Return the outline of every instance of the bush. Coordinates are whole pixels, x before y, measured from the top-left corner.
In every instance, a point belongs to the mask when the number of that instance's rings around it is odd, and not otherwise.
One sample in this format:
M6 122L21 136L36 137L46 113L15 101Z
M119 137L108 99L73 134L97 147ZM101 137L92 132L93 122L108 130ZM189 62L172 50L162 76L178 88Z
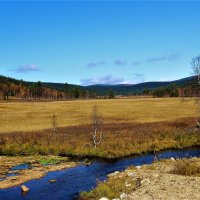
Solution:
M179 175L191 176L194 175L200 175L200 166L199 166L193 161L185 159L181 159L183 160L178 160L175 162L174 163L173 170L172 168L172 173Z

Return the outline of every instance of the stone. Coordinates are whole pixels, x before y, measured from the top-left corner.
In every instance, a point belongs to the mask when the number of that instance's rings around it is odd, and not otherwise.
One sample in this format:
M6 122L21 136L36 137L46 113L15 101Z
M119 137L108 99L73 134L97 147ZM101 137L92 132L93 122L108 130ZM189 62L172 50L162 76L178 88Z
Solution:
M128 176L135 176L135 173L134 172L130 172L129 171Z
M141 169L141 166L136 166L137 171L138 170Z
M127 188L133 186L131 184L127 183L125 183L125 187Z
M200 122L197 122L197 128L200 129Z
M122 193L120 196L120 199L123 200L121 199L126 199L128 195L126 193Z
M175 161L175 159L173 157L169 158L173 161Z
M21 191L24 192L28 192L30 190L27 186L23 185L21 187Z
M51 183L54 183L58 181L53 179L48 181Z
M103 197L98 200L110 200L108 198L104 197Z
M117 171L115 171L115 172L108 174L107 177L112 177L117 175L121 172Z

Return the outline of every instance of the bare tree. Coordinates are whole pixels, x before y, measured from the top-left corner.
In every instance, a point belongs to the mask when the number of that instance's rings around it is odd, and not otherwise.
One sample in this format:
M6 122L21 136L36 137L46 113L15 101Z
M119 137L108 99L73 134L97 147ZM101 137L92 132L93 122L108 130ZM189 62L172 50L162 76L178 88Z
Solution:
M200 56L195 56L197 57L192 58L192 67L194 75L197 77L197 81L195 85L194 93L196 98L196 102L195 100L197 107L199 113L200 109L200 106L199 108L200 104ZM200 117L198 117L197 122L197 127L200 131Z
M56 115L53 114L52 119L52 132L55 133L56 133L57 127L57 119Z
M103 136L103 132L102 128L103 122L102 116L98 109L96 104L95 104L92 111L92 117L93 133L93 143L95 148L97 148L97 144L98 146L102 141Z
M196 104L199 105L200 103L200 56L195 56L197 57L192 58L192 63L191 61L193 72L194 74L197 79L197 81L195 81L195 87L193 88L194 92L193 90L194 95L196 98Z
M197 76L198 84L199 86L200 84L200 56L195 56L197 57L192 58L192 68L195 76Z

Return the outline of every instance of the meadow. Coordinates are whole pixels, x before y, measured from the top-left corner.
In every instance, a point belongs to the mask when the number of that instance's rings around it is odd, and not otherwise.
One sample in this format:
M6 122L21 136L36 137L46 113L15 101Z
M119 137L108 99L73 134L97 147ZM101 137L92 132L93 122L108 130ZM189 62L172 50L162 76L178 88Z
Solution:
M93 100L65 101L61 102L5 103L0 104L1 119L0 132L0 155L30 155L35 154L50 155L64 155L91 156L107 158L114 158L174 148L175 149L200 145L200 135L196 125L198 115L196 107L193 99L182 100L177 98L171 99L138 98L136 99ZM92 141L93 129L91 118L92 109L95 104L97 105L102 114L104 123L102 127L103 133L102 143L95 148ZM58 127L54 130L52 126L52 116L54 113L57 117Z
M97 105L103 117L105 123L146 123L153 122L174 121L178 119L185 118L197 117L198 115L193 99L183 100L179 98L137 98L133 99L123 99L101 100L82 100L45 102L0 102L0 132L32 131L48 129L52 127L52 115L57 116L57 122L59 127L64 127L77 125L90 124L91 122L91 115L92 109L95 104Z

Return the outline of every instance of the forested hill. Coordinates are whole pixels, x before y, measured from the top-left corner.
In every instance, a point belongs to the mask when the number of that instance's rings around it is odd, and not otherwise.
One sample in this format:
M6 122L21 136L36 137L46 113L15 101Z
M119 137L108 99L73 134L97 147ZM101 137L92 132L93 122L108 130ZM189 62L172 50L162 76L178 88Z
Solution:
M20 80L12 78L6 76L0 75L0 83L7 83L5 82L9 83L7 82L13 83L19 85L17 84L24 83L22 84L29 86L27 85L31 85L35 83L35 82ZM65 85L66 84L60 83L56 83L46 82L42 82L42 85L45 87L56 89L63 89ZM83 88L82 86L73 84L68 84L69 86L74 87L78 87Z
M178 86L186 86L190 84L194 79L194 77L189 77L185 78L173 81L163 82L146 82L132 85L130 84L109 85L96 85L86 86L85 88L89 91L95 92L98 95L104 95L108 94L111 89L116 95L134 95L143 93L143 91L147 89L152 90L157 88L166 87L171 86L169 85L175 84Z
M82 86L70 84L57 83L45 82L29 82L21 80L18 80L4 76L0 76L0 95L5 97L9 95L26 96L30 97L28 98L33 98L37 97L38 98L42 97L47 98L47 97L54 98L89 98L97 96L105 96L110 94L108 93L112 90L115 95L137 95L144 94L144 90L150 90L152 91L158 88L166 88L173 84L179 87L188 86L194 79L194 77L189 77L178 80L166 82L147 82L133 85L129 84L109 85L100 85Z
M0 75L0 99L18 98L23 99L42 99L40 98L49 99L62 99L83 98L88 98L93 97L93 95L83 87L77 85L57 83L43 83L39 81L37 82L29 82L21 80L18 80Z

